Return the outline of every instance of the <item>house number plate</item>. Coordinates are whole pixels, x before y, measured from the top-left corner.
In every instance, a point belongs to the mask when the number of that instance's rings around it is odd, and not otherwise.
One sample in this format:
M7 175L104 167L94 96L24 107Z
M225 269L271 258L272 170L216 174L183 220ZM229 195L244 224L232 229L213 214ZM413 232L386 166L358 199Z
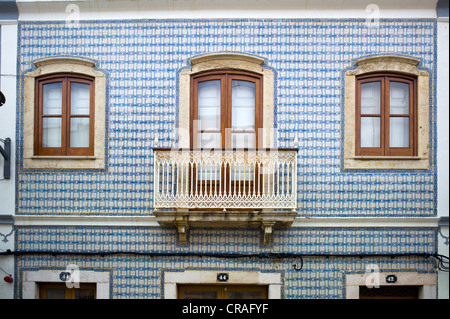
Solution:
M219 273L217 276L217 281L221 282L225 282L229 280L229 276L228 273Z
M395 275L390 275L386 276L386 282L389 283L396 283L397 281L397 276Z

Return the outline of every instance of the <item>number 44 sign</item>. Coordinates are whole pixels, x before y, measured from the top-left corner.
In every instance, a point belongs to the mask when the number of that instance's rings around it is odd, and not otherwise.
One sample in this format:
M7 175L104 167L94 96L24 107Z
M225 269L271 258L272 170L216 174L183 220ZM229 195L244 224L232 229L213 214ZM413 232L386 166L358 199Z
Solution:
M217 274L217 281L221 282L225 282L229 280L229 275L226 273L221 273Z

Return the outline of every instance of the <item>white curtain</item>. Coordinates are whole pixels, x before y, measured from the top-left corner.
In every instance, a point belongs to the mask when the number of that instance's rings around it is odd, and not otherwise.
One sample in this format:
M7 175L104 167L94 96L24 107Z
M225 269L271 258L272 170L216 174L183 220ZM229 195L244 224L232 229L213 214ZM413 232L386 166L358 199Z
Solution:
M361 86L361 114L380 115L380 110L381 82L371 82L369 83L363 83ZM381 126L380 117L361 117L361 130L360 134L361 138L361 147L380 147L380 128Z
M62 115L62 82L57 82L43 85L43 115ZM61 125L62 127L61 117L43 117L42 122L42 147L61 147Z
M390 103L389 101L391 115L409 115L409 84L404 83L400 82L395 82L391 81L390 84ZM409 147L409 117L390 117L390 147Z
M72 116L75 115L90 115L90 85L82 83L71 82L71 109L70 111ZM82 147L84 148L89 147L89 125L90 123L89 118L83 117L71 117L70 122L70 147L74 148L78 148Z

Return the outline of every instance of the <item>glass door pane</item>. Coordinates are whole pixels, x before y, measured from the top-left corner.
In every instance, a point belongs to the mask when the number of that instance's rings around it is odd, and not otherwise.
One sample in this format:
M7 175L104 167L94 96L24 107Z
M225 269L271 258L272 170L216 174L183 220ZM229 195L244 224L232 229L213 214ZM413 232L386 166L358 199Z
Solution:
M232 80L232 87L231 91L232 97L232 112L231 144L232 148L256 148L255 117L256 91L256 86L254 82L239 80ZM241 163L232 165L230 172L230 178L234 181L248 181L253 180L254 174L254 168L252 163ZM245 191L243 187L241 191Z
M263 299L263 295L262 291L229 291L228 294L228 299Z
M198 129L202 131L205 130L219 130L220 132L221 126L221 80L213 80L199 83L198 86Z
M232 82L232 127L233 131L237 130L248 131L255 131L255 83L246 81L234 80Z
M46 299L65 299L66 297L66 293L65 289L59 289L51 288L47 288L46 291Z
M197 138L197 147L206 150L222 148L221 117L221 80L211 80L198 83L198 123L196 123L198 131ZM197 181L213 181L215 182L221 178L221 169L219 165L209 164L206 164L197 166Z
M186 290L188 291L184 291L184 295L183 299L218 299L218 295L217 291L192 291Z
M76 290L75 291L75 299L95 299L95 289L78 289Z

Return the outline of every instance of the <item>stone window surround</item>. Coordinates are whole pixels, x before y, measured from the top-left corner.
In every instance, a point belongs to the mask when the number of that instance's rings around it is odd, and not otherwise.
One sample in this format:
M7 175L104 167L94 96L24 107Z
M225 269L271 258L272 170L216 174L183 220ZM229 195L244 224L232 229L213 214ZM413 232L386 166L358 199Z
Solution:
M437 277L435 274L431 274L411 273L407 272L403 273L395 272L382 272L378 273L380 281L379 286L404 286L408 285L415 286L419 286L419 299L436 299ZM359 299L359 286L366 286L366 281L369 276L374 276L373 272L363 274L352 274L346 276L346 299ZM392 284L385 283L385 278L389 275L395 275L397 278L397 282ZM375 287L371 289L377 289Z
M22 290L22 299L39 299L39 283L63 283L59 278L59 274L66 269L62 269L60 270L48 270L28 271L24 271L23 275ZM89 271L79 270L79 275L80 283L96 283L96 299L110 299L110 276L109 272Z
M266 148L274 147L274 84L275 76L273 71L267 68L263 67L264 59L249 55L238 53L214 53L190 58L190 67L182 70L179 75L179 116L178 120L179 138L179 148L190 148L190 93L191 87L190 85L191 75L202 72L207 71L225 69L235 69L253 72L262 75L263 79L263 113L262 128L259 133L261 138L260 143L261 147Z
M51 57L42 59L33 62L37 69L24 74L24 101L23 124L23 169L105 169L105 135L106 117L105 113L106 101L106 75L95 69L95 62L79 58L67 57ZM95 107L94 156L40 156L34 155L34 136L35 114L35 77L57 73L68 73L79 74L94 77L95 89L94 97Z
M344 102L344 169L429 169L429 74L427 71L418 69L417 66L420 62L418 59L407 57L391 55L383 55L359 59L354 64L358 67L354 70L350 70L345 73ZM374 73L376 72L387 72L405 74L417 77L417 97L418 151L417 156L355 156L355 111L356 77L360 75Z
M222 284L259 285L268 285L268 299L281 299L281 291L282 279L280 273L267 273L255 271L223 271L215 270L211 271L205 270L185 270L187 271L173 272L165 272L164 277L164 299L177 299L177 284L190 284L194 285L209 284L221 284L217 280L217 274L225 272L229 274L229 280Z

